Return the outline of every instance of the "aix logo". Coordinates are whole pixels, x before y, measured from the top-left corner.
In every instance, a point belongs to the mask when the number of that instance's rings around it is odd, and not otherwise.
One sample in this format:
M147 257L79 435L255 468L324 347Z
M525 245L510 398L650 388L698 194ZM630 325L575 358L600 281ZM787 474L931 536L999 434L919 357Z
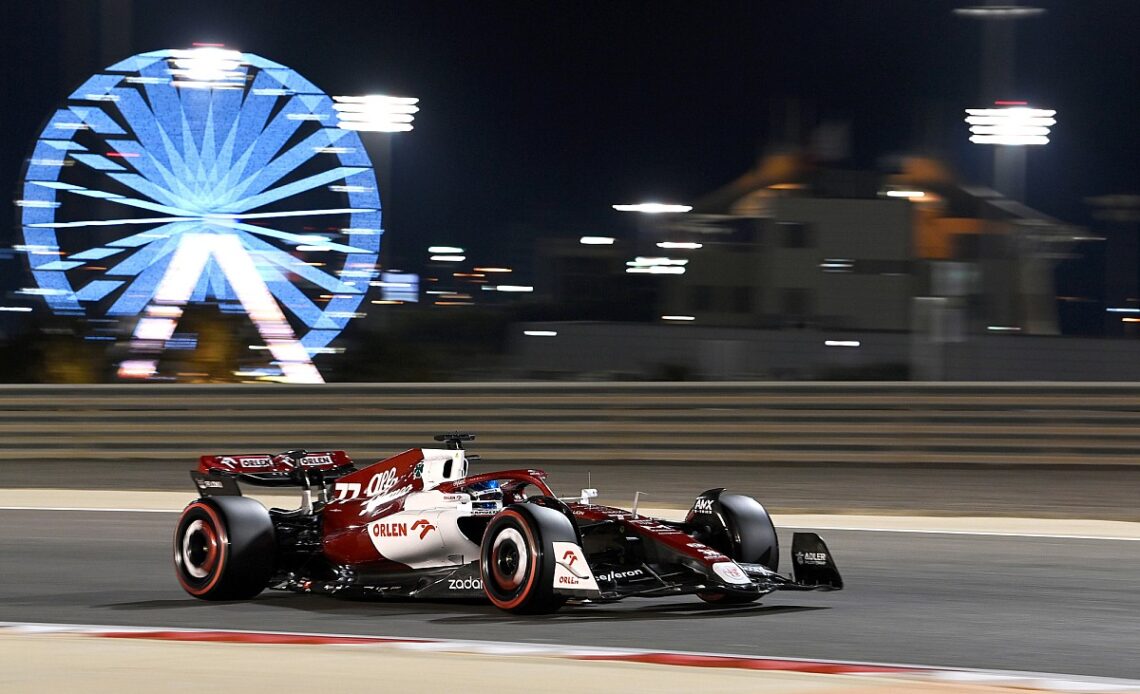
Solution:
M695 500L693 507L693 511L698 514L702 514L709 515L713 514L713 505L714 501L712 498L700 497Z

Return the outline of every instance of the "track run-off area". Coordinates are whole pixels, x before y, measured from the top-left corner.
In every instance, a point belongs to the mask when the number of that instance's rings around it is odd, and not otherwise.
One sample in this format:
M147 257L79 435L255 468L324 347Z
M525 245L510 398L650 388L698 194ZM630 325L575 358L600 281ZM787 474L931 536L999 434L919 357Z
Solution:
M268 591L249 602L207 603L192 599L179 588L171 567L170 540L179 509L194 493L0 489L0 623L0 657L17 665L0 676L20 690L20 662L34 662L37 653L79 648L77 662L86 657L73 636L28 636L11 624L98 625L103 631L126 627L162 632L181 629L314 634L490 644L493 652L449 656L461 673L467 659L496 658L519 655L518 648L636 649L641 653L697 652L756 658L903 664L939 668L1056 673L1072 677L1003 681L1011 687L1080 691L1140 691L1140 664L1135 657L1140 637L1140 523L1121 521L891 515L774 515L787 549L793 527L820 530L833 552L848 587L840 593L775 593L754 606L715 607L691 597L628 601L606 605L571 605L552 616L519 618L478 602L360 601ZM634 668L635 681L648 688L664 667L699 671L706 692L742 686L763 667L720 666L714 679L708 662L663 662L630 657L610 667ZM817 681L793 679L765 684L773 691L831 691ZM425 647L371 661L380 678L387 659L406 660L414 671ZM240 653L263 646L217 639L208 648ZM258 660L235 669L254 679L269 672L271 660ZM588 682L598 674L559 660L572 682ZM660 677L659 692L693 684L686 674ZM125 648L145 650L163 645L137 637ZM210 660L192 666L175 654L186 679ZM981 679L970 686L1002 686L1002 681ZM175 649L206 639L176 639ZM1077 680L1073 677L1115 678L1116 682ZM887 682L857 682L873 691ZM679 513L676 507L656 510L663 515ZM42 638L66 638L44 645Z

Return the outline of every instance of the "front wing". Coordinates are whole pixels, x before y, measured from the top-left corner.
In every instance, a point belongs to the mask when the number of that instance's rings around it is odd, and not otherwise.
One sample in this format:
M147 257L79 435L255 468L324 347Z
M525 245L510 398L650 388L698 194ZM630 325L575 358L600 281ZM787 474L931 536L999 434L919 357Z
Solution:
M723 561L704 563L682 558L669 562L616 565L596 561L586 562L584 567L576 560L581 556L561 549L556 555L555 591L571 597L592 599L599 601L614 601L630 597L649 597L701 593L724 593L747 597L764 595L779 590L839 590L843 588L843 581L829 550L821 538L813 533L794 533L792 546L793 575L789 577L778 573L763 565ZM563 543L580 552L580 548L569 543Z

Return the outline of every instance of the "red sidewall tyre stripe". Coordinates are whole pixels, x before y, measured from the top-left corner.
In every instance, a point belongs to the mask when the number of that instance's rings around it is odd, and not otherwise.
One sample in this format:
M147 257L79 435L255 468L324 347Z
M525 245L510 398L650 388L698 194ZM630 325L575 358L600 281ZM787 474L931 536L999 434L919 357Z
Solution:
M515 519L526 539L531 559L526 584L513 599L505 601L498 599L489 589L483 591L495 606L505 610L515 609L527 600L530 596L540 570L539 561L541 556L538 551L537 541L528 519L524 518L519 512L509 509L502 512L502 516L509 516ZM487 581L488 577L484 577L484 586L488 585Z
M184 510L178 526L178 535L174 540L181 553L181 535L185 530L182 522L190 512L196 509L200 510L206 514L217 537L218 549L218 557L217 562L205 586L195 586L187 582L183 567L178 564L176 573L179 581L185 591L196 597L208 594L217 584L223 575L228 558L229 550L229 541L225 526L221 518L215 509L208 505L201 502L194 502Z

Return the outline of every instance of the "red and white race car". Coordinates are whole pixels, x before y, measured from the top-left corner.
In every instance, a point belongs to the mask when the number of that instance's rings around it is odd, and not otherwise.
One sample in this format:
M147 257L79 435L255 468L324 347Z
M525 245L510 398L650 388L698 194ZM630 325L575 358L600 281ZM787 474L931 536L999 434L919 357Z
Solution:
M750 497L714 489L697 496L683 523L652 518L628 510L593 504L596 490L585 489L572 500L556 497L539 469L519 469L471 474L463 442L475 438L467 433L436 436L444 448L414 448L358 470L344 451L203 456L192 476L201 496L182 511L174 536L174 564L180 585L192 596L208 600L249 599L267 588L343 595L436 598L484 597L500 609L520 613L551 613L569 600L612 601L626 598L694 594L709 602L751 602L775 590L841 589L842 581L828 548L815 533L794 533L792 552L794 577L778 574L779 548L775 529L763 506ZM269 509L240 493L238 481L261 485L301 487L301 506L296 510Z

